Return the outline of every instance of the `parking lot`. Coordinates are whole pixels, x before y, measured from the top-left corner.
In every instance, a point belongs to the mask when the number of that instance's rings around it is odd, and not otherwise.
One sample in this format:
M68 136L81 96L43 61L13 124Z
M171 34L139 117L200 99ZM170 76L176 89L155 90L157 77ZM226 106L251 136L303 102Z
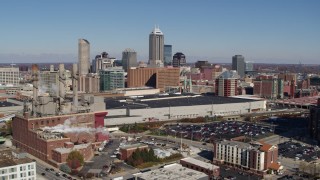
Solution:
M288 141L278 145L279 149L279 154L284 157L291 158L298 160L309 162L314 161L318 159L320 154L320 150L317 146L303 145L305 144L289 141Z
M266 137L272 134L273 132L272 126L245 122L235 121L222 121L220 122L216 122L208 124L196 125L197 124L191 125L186 125L180 124L167 126L163 132L168 135L176 137L182 137L188 139L199 141L207 142L211 142L216 139L229 139L240 136L245 136L254 139L258 139Z

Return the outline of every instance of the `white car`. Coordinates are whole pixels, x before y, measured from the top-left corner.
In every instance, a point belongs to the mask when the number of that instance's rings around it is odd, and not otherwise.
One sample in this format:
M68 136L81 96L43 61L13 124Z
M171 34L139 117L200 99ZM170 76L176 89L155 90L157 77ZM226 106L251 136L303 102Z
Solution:
M116 155L112 155L109 157L113 158L116 158Z

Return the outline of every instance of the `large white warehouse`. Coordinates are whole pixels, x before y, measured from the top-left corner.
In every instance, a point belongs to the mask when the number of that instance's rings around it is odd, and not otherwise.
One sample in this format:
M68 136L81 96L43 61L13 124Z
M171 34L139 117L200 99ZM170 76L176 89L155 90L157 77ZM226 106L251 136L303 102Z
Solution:
M185 95L177 94L163 95L136 96L132 97L108 98L105 101L108 114L105 119L105 125L114 125L127 123L144 122L156 120L173 120L185 118L193 118L201 116L214 116L237 115L250 112L262 111L266 111L266 101L262 99L251 99L215 96L209 95L199 95L189 94Z

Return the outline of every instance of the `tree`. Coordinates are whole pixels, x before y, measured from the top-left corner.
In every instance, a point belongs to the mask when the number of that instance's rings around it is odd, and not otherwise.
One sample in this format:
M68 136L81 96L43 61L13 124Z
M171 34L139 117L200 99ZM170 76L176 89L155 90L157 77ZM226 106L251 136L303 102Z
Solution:
M60 170L66 173L70 174L71 172L71 171L70 167L66 164L62 164L60 167Z
M6 121L6 131L7 135L12 135L12 120L8 120L10 121Z
M69 153L67 160L67 162L70 168L71 167L73 169L75 169L83 165L84 163L84 158L82 154L78 151L73 151Z

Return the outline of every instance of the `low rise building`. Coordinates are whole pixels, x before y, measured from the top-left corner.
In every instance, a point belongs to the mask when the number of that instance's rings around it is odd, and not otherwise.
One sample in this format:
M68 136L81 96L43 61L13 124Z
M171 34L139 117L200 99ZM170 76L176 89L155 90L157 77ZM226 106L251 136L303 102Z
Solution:
M153 170L147 172L134 174L136 180L144 180L157 179L176 180L180 179L187 180L208 180L209 176L202 172L197 171L181 166L183 165L177 164L173 164L167 165L162 168Z
M170 153L172 152L164 150L160 149L153 149L154 153L158 158L163 158L168 157L172 154Z
M126 160L130 157L131 157L134 152L138 149L140 150L147 149L148 149L148 145L140 144L142 143L138 143L136 144L135 144L123 146L120 149L120 159L122 160Z
M191 157L188 157L180 160L180 164L184 167L186 167L197 171L202 172L206 174L210 177L219 177L220 175L220 167L215 165L198 160Z
M19 150L4 149L6 150L0 150L0 178L1 180L18 179L35 180L36 178L36 162L35 162L28 158L26 156L27 153L22 152Z

